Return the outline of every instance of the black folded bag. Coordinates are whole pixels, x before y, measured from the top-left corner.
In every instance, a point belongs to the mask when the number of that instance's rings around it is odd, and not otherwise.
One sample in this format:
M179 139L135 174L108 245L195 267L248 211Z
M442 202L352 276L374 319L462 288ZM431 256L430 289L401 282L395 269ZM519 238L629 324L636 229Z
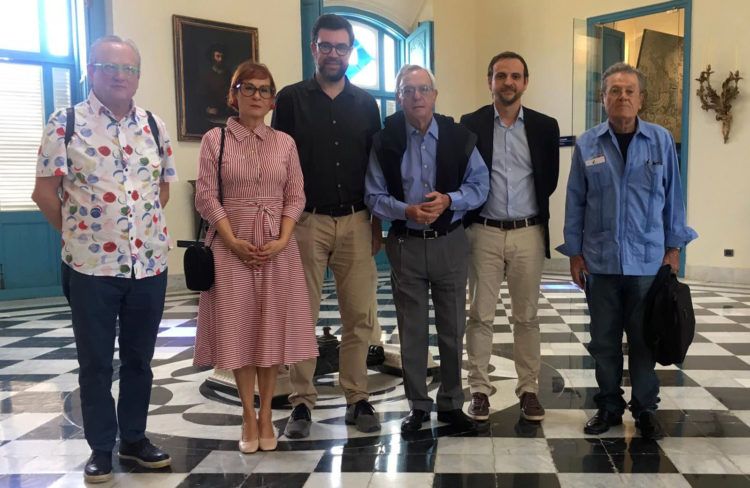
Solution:
M643 330L645 342L652 352L656 361L662 365L679 364L683 362L694 337L695 329L695 318L689 286L678 281L676 276L669 265L664 265L659 270L645 298L644 328Z
M195 241L177 241L178 247L186 247L183 260L183 266L186 283L187 288L194 291L207 291L212 287L215 279L215 269L213 257L213 253L209 245L205 245L200 239L200 235L205 221L201 218ZM219 201L223 204L223 199L221 181L221 167L224 149L225 133L225 129L221 127L221 139L217 170Z

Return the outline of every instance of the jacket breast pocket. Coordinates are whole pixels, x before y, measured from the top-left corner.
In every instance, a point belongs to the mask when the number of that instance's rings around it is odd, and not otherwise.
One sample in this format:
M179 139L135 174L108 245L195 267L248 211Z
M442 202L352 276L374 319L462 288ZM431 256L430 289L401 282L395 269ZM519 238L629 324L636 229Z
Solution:
M613 185L613 181L610 169L605 163L599 164L587 167L586 174L587 183L592 191L601 192Z
M617 193L614 183L613 175L609 166L603 163L586 168L586 176L588 187L588 196L586 226L589 231L600 232L611 229L616 215L616 205Z
M659 216L664 205L663 180L664 169L662 164L648 162L637 169L636 178L636 185L639 191L643 193L646 206L644 224L644 231L647 232L651 231L655 225L661 221Z

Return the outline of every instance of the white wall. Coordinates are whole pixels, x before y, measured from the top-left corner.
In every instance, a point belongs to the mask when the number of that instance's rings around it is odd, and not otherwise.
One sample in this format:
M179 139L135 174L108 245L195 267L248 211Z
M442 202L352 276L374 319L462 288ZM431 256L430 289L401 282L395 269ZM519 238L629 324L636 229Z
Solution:
M715 71L713 87L719 87L729 70L738 70L746 75L750 66L750 53L746 24L750 14L750 3L745 0L723 0L720 8L712 0L693 0L692 20L691 86L687 93L690 99L687 205L689 223L701 236L687 248L687 277L696 279L750 283L750 176L750 165L747 160L750 153L750 85L740 82L740 96L733 105L734 123L728 145L722 142L720 124L714 120L714 113L704 113L695 94L697 77L709 62ZM486 64L493 55L504 50L513 50L523 55L529 64L530 82L524 98L524 104L558 118L562 135L573 134L573 31L576 20L658 3L640 0L475 0L459 3L452 0L434 0L434 10L437 76L440 85L439 110L452 115L464 113L488 101L485 77ZM571 150L564 147L561 151L561 175L557 190L551 200L552 219L550 226L553 247L561 243L565 189L570 163ZM566 260L553 251L552 268L567 269ZM734 248L735 258L723 258L723 248ZM473 95L459 89L473 84L475 88Z
M115 34L133 39L140 47L142 58L142 75L136 101L139 105L156 113L164 119L174 144L174 151L180 181L171 185L171 198L165 214L173 240L194 238L192 191L187 181L196 178L200 142L177 141L176 99L175 88L172 26L172 14L259 28L259 60L268 65L279 87L301 80L300 23L299 0L277 0L272 2L223 0L112 0L112 27ZM182 249L173 249L169 261L171 278L178 278L182 273Z
M750 53L747 22L750 17L750 3L743 0L723 0L719 9L717 3L709 0L695 0L693 4L693 37L691 63L691 88L688 94L691 98L688 197L689 218L701 237L690 246L688 256L688 273L695 279L714 279L718 267L722 280L750 283L750 179L750 86L747 82L750 68ZM723 143L720 123L714 120L714 113L703 111L695 94L697 87L695 80L708 63L716 72L712 77L712 85L718 89L730 71L738 70L746 79L739 82L740 94L733 104L734 121L728 144ZM735 258L723 258L723 248L734 248Z

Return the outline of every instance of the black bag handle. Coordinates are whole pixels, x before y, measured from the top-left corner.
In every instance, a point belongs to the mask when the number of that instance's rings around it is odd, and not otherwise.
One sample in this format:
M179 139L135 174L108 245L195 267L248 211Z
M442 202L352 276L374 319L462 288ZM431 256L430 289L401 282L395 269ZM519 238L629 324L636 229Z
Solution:
M223 157L224 148L225 144L225 129L223 126L221 129L220 148L218 160L217 176L218 182L218 195L220 203L223 205L223 193L222 186L221 169ZM199 225L197 229L197 234L195 240L197 242L199 242L201 230L206 222L201 215L201 220Z

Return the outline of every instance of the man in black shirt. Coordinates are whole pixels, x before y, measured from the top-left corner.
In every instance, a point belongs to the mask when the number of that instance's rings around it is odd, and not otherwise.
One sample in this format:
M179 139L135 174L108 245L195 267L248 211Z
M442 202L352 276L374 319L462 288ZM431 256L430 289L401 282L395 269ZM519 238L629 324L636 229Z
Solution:
M316 63L316 74L310 79L285 87L277 96L272 126L291 135L296 141L304 177L306 208L295 229L304 268L314 322L318 319L323 278L326 266L331 269L335 278L343 329L340 351L340 369L339 380L347 401L346 423L354 425L363 433L380 430L380 423L368 399L366 358L375 320L372 304L375 298L376 270L373 256L381 244L380 221L372 220L364 204L364 183L372 137L380 128L380 111L372 96L351 84L345 75L354 40L352 25L343 17L327 14L318 19L312 29L311 51ZM308 437L311 423L310 409L314 407L317 396L313 383L315 359L292 365L290 375L293 391L289 398L294 407L284 433L291 438Z

